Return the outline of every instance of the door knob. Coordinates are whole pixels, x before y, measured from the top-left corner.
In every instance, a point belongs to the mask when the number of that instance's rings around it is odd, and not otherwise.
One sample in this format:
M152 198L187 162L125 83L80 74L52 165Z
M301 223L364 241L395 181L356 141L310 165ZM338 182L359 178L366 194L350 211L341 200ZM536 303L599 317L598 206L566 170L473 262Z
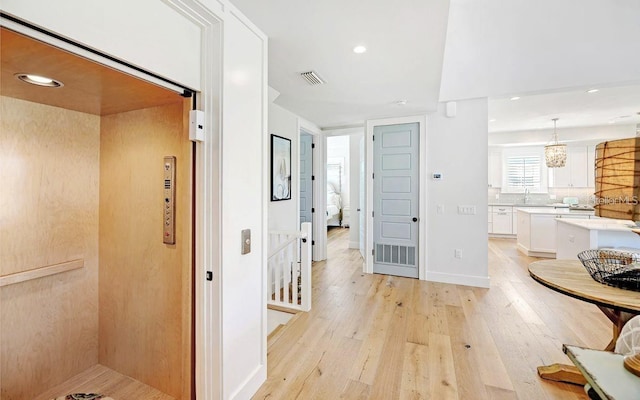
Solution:
M356 210L359 212L362 210L359 208Z
M412 220L413 222L417 222L418 220L418 218L417 217L413 217Z

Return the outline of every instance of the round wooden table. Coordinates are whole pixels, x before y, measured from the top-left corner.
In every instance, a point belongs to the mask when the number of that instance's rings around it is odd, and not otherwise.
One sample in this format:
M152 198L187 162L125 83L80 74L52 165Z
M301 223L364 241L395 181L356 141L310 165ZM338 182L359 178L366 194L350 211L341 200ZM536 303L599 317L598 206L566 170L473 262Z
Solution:
M610 319L613 324L612 340L604 350L613 351L621 329L629 319L640 314L640 292L625 290L599 283L592 278L581 263L576 260L546 260L532 263L529 267L529 273L534 280L551 289L571 297L594 304ZM584 384L584 380L580 374L578 379L573 382L574 367L555 364L550 366L538 367L538 373L543 378L579 384Z

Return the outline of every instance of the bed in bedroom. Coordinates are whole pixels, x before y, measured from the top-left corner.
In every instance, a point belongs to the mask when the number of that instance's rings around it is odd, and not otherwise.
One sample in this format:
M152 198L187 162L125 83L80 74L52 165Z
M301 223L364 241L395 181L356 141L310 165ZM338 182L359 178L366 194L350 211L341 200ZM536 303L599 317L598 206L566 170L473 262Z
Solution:
M327 226L341 226L343 214L342 183L343 161L338 162L328 162L327 167Z
M334 184L328 182L327 187L327 226L340 226L342 217L342 199L340 194Z

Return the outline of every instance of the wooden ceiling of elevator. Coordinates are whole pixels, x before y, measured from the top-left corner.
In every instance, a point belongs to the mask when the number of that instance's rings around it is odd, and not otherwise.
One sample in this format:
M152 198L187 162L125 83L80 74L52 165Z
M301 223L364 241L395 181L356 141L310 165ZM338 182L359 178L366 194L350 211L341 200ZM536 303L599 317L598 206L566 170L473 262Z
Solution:
M1 67L0 95L59 107L97 115L106 115L179 102L185 100L177 93L57 48L6 29L0 29ZM15 73L27 73L50 77L62 82L64 86L60 88L42 87L25 83L15 77Z

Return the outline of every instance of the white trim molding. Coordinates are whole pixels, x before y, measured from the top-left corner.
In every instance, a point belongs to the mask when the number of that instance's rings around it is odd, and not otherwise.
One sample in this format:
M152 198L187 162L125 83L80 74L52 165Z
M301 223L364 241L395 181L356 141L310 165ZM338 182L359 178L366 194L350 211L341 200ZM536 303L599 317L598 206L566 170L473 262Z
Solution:
M431 272L427 271L426 280L436 282L475 287L488 288L490 287L490 278L487 276L475 276L456 274L452 274L437 272Z

